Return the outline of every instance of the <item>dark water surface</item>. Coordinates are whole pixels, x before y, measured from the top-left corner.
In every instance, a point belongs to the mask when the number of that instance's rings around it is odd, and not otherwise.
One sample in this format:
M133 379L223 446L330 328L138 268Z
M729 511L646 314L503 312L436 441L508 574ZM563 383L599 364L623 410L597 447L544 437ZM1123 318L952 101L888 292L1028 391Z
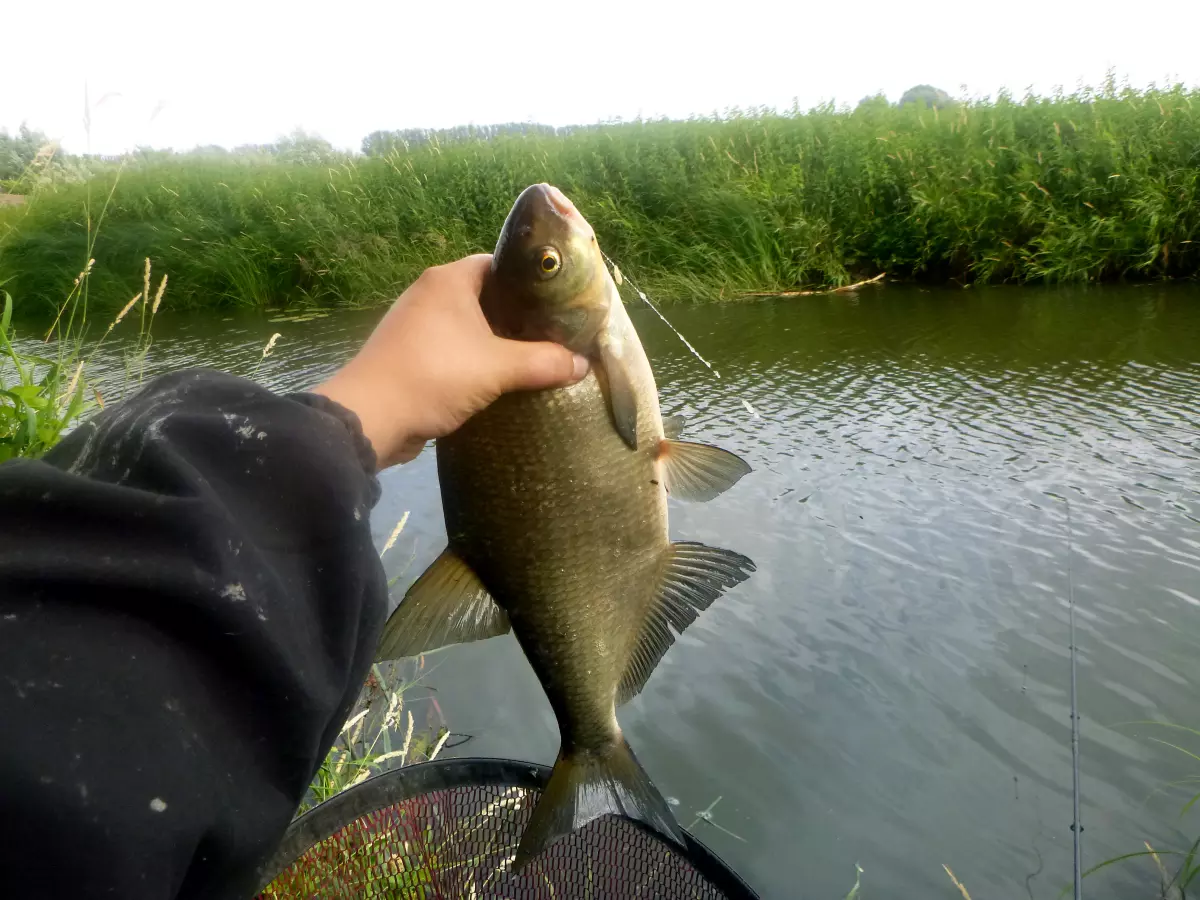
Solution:
M1200 727L1200 295L1196 288L924 290L891 286L854 297L837 296L667 310L674 323L722 372L718 381L650 314L634 313L658 379L665 411L688 415L690 439L712 441L745 456L755 470L729 493L706 505L672 504L672 534L750 554L760 570L690 627L621 718L632 744L685 825L720 796L713 819L692 829L768 897L842 898L861 863L865 897L958 897L942 866L947 864L977 899L1057 896L1071 878L1071 785L1067 608L1069 560L1077 608L1085 866L1144 846L1183 850L1200 832L1200 810L1178 818L1188 794L1168 783L1200 774L1200 762L1151 739L1168 740L1200 754L1200 736L1122 723L1153 719ZM474 736L457 753L553 761L559 738L550 710L514 639L506 637L436 653L428 680L453 730ZM277 387L307 387L347 356L379 315L341 313L307 322L163 317L150 367L205 363L249 373L272 331L283 335L257 375ZM387 474L373 524L380 545L407 509L412 517L386 563L399 595L443 547L444 535L432 453ZM1157 880L1152 863L1136 859L1086 879L1086 897L1152 897Z

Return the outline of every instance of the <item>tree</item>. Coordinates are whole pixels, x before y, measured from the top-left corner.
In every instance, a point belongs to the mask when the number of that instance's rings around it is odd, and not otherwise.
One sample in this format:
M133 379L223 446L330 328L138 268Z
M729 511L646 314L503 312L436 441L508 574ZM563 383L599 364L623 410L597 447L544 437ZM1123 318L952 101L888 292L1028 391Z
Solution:
M303 164L322 164L334 161L340 161L345 155L335 149L329 141L314 133L310 133L298 128L289 135L279 138L272 144L264 148L284 161Z
M7 130L0 129L0 182L15 180L20 178L37 158L40 151L46 159L55 147L43 132L31 130L23 123L15 136L10 136Z
M368 156L382 156L394 151L417 148L432 144L442 146L446 144L480 140L490 140L503 136L522 136L537 135L548 136L566 133L570 130L536 123L504 123L484 126L471 125L457 126L445 129L428 129L412 128L393 131L374 131L362 140L362 153Z
M896 105L902 107L909 103L923 103L926 108L936 107L943 108L951 106L954 102L947 92L927 84L922 84L910 88L903 94Z
M882 91L875 94L864 96L855 107L855 111L874 109L887 109L891 107Z

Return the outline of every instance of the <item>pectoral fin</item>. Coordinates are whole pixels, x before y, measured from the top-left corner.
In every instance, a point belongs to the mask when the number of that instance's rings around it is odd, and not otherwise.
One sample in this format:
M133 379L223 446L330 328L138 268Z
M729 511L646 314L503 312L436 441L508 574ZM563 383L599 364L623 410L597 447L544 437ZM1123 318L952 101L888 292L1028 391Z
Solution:
M617 703L622 704L638 694L665 653L684 630L725 591L747 579L756 568L750 559L738 553L691 542L678 542L670 545L661 565L658 591L646 615L640 635L617 690Z
M506 633L511 628L507 614L494 600L477 576L449 546L414 583L386 622L376 656L377 661L410 657L451 644L480 640Z
M660 444L659 457L663 464L664 481L668 494L679 499L701 502L711 500L731 487L743 476L752 470L739 456L714 446L698 443L664 439Z
M609 338L599 341L600 356L607 382L609 404L615 428L630 449L636 450L638 445L637 431L638 419L638 405L635 387L628 363L622 354L620 342Z

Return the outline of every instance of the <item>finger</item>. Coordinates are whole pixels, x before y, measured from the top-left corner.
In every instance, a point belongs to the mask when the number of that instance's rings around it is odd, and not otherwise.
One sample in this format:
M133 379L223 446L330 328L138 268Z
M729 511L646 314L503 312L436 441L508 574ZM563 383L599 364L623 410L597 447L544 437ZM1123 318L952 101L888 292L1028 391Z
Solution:
M483 281L491 267L492 259L492 254L474 254L458 260L447 265L446 268L456 276L463 279L464 287L477 298L482 288Z
M589 364L587 359L553 342L529 342L497 339L498 382L502 392L521 390L534 390L565 386L577 382L587 374Z

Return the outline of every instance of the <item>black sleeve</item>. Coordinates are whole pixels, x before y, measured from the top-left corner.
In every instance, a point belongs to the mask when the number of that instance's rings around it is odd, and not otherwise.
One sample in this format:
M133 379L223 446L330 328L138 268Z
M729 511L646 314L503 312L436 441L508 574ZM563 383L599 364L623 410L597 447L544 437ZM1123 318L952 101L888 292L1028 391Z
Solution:
M136 898L250 897L255 868L272 852L355 699L372 659L382 622L387 587L367 522L379 493L373 454L352 413L314 394L278 396L246 380L201 369L160 378L120 405L107 408L68 437L42 461L13 461L0 467L0 891L14 896Z

